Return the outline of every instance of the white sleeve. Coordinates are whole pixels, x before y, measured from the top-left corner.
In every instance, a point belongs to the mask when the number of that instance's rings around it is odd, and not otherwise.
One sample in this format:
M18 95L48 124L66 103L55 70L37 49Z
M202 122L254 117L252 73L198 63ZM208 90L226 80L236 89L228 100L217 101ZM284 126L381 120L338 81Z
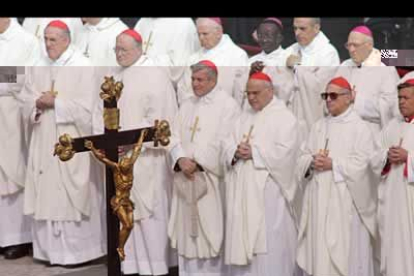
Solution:
M343 174L343 170L340 164L334 161L332 161L332 168L333 176L335 183L342 182L345 180Z
M172 161L172 168L173 170L177 162L180 158L185 157L187 156L185 152L180 143L178 143L171 149L170 154Z
M253 163L256 169L266 169L266 166L264 161L261 155L260 154L258 149L253 144L252 149L252 155Z
M414 183L414 151L412 151L408 153L407 164L407 170L408 174L407 175L407 179L409 183Z

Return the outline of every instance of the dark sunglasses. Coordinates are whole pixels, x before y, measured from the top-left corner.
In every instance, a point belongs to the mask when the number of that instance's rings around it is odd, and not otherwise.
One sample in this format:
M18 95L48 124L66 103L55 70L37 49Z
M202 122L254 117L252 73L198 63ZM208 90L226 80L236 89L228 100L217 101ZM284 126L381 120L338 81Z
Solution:
M331 100L336 100L339 96L348 94L349 93L344 93L328 92L323 92L322 94L321 92L321 97L323 100L327 100L328 96Z

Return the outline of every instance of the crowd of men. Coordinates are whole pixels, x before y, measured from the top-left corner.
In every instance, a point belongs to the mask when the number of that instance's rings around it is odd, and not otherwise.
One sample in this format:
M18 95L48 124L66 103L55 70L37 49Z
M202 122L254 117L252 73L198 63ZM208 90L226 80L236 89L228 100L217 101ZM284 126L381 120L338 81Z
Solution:
M106 75L125 84L118 105L120 109L120 127L125 130L154 125L154 121L164 119L170 122L172 133L171 142L166 148L145 144L135 166L131 199L134 204L134 225L126 245L122 270L125 275L167 275L171 267L179 266L179 275L193 276L414 276L414 72L400 78L394 67L384 65L370 29L365 26L355 26L344 40L350 58L341 62L337 50L322 31L320 18L292 18L297 43L282 49L284 26L278 18L266 18L257 27L254 36L263 51L251 57L224 32L220 17L203 18L141 18L131 30L119 18L26 18L21 26L15 18L0 18L0 66L21 66L25 68L15 81L0 83L0 121L3 129L0 133L0 250L6 259L15 259L27 255L32 249L33 259L56 265L78 265L106 255L106 226L104 192L104 167L88 153L78 154L69 162L61 162L52 154L53 146L64 132L76 137L102 133L104 128L102 103L98 91ZM130 155L133 145L118 148L121 156Z

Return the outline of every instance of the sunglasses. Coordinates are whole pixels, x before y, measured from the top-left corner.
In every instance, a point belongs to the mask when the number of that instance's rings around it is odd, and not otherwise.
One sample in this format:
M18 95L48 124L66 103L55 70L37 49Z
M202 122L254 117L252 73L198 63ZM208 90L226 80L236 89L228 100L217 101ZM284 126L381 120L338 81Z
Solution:
M323 100L327 100L328 96L331 100L336 100L339 96L348 94L349 93L344 93L328 92L323 92L322 94L321 92L321 97Z

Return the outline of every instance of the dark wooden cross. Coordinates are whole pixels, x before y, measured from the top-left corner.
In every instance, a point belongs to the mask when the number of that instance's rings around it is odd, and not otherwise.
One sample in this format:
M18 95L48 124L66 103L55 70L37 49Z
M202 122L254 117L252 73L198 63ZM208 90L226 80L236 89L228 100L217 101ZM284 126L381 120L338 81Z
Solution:
M156 121L153 127L137 129L119 132L119 110L117 107L117 102L121 95L123 84L120 82L115 82L113 77L105 77L105 81L101 87L102 91L100 96L104 104L104 121L105 129L104 134L73 139L67 134L62 135L59 139L59 143L55 144L55 154L63 161L67 161L72 158L75 153L90 151L85 146L85 140L91 140L96 149L103 149L107 158L114 162L118 162L118 147L128 145L135 144L138 140L142 131L146 129L149 130L145 136L144 142L154 142L154 146L158 146L158 144L165 146L169 144L170 129L167 121ZM106 186L107 226L108 272L107 276L121 276L120 261L117 251L119 232L119 220L112 210L110 202L112 197L115 193L115 185L113 175L113 171L106 165Z

